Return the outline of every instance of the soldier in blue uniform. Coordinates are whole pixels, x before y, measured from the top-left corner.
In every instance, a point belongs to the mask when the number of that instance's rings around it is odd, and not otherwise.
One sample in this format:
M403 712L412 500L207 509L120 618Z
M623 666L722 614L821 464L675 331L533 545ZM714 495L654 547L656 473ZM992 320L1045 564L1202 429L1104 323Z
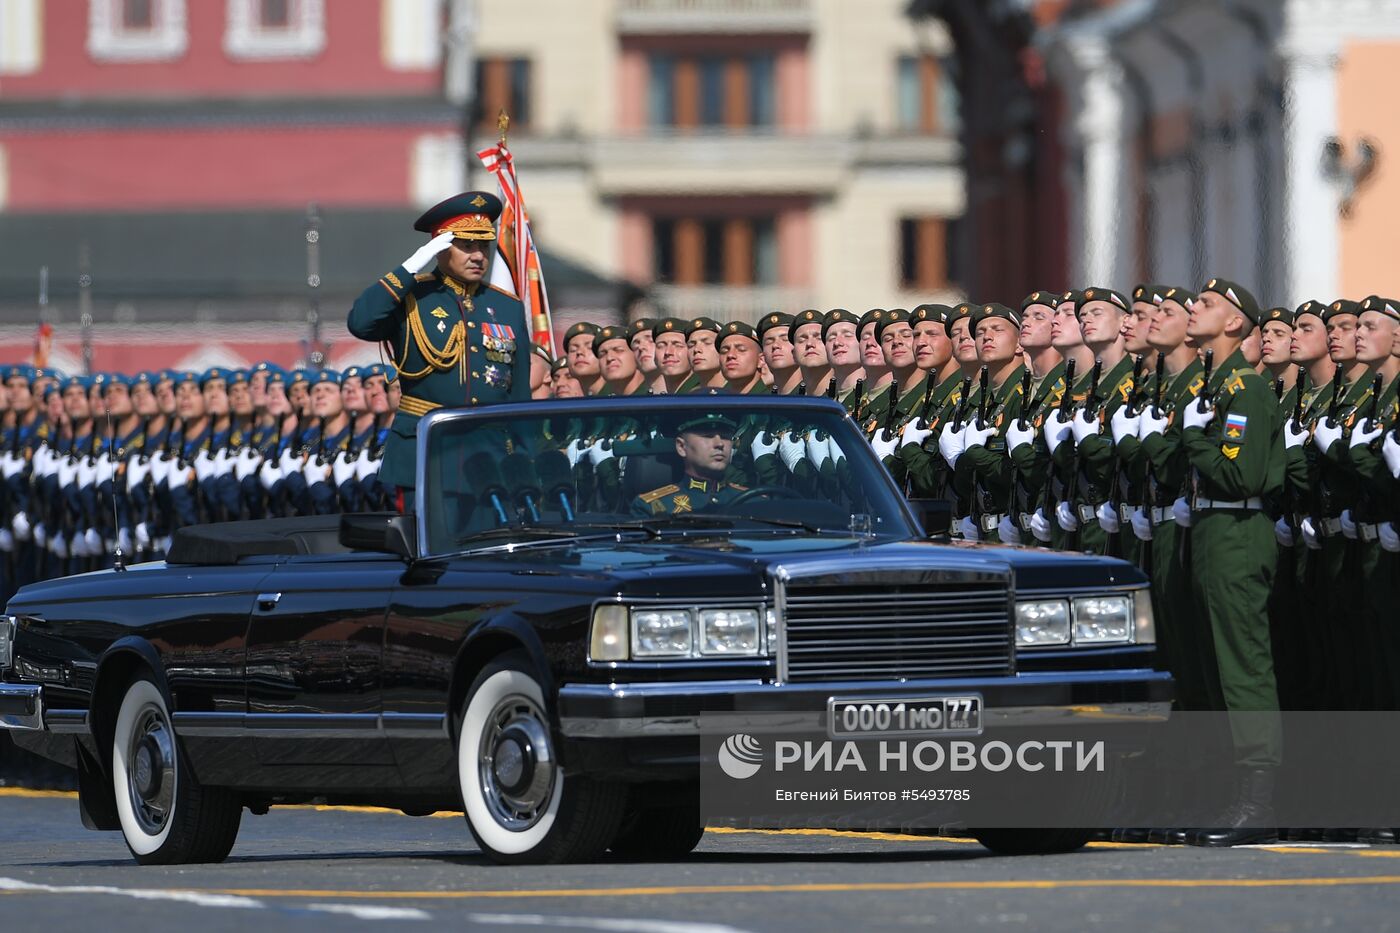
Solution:
M483 405L529 398L529 328L520 301L486 283L495 234L494 223L502 210L499 198L484 192L467 192L448 199L428 210L415 223L415 229L433 236L429 242L363 292L349 311L348 328L356 338L384 342L400 375L404 391L385 447L380 481L398 488L402 507L409 508L416 480L415 453L417 419L442 406Z

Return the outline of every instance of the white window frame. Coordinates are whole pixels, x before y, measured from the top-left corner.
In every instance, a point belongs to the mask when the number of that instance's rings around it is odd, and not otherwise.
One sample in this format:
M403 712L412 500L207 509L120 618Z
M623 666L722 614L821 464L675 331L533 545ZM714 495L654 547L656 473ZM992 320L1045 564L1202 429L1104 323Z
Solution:
M106 62L152 62L178 59L187 52L188 42L186 0L152 0L152 27L148 29L128 29L124 27L122 17L122 0L89 0L89 23L87 51L94 60Z
M326 46L325 0L289 0L289 25L285 27L264 27L259 20L259 0L227 0L227 22L223 45L226 53L231 59L247 61L310 58L320 54Z

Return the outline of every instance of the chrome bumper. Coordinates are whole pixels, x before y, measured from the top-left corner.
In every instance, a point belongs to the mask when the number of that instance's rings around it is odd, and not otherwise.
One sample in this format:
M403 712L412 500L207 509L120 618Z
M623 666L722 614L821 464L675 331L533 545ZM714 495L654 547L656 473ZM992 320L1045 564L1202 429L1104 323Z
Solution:
M39 731L44 729L43 687L39 685L0 684L0 728L19 731Z

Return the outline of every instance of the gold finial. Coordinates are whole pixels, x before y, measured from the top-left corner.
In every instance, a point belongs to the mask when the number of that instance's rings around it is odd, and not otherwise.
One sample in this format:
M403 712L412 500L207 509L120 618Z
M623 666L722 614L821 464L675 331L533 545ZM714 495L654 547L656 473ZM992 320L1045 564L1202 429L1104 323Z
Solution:
M504 145L507 140L507 135L510 122L510 118L505 108L501 108L498 115L497 124L499 135L499 142Z

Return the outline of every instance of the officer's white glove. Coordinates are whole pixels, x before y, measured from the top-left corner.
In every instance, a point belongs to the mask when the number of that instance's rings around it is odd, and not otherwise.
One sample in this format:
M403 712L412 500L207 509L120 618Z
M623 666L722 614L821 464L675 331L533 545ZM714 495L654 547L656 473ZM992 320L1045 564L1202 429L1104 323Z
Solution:
M1385 551L1393 553L1400 553L1400 533L1398 533L1394 523L1386 522L1379 525L1379 542Z
M1322 540L1311 517L1304 517L1301 521L1300 525L1305 545L1310 550L1322 550Z
M0 528L0 551L9 552L13 551L15 545L15 541L11 532L5 528Z
M1082 444L1087 437L1096 436L1101 432L1101 425L1097 417L1088 416L1084 409L1078 409L1071 420L1071 429L1077 446Z
M798 463L805 459L806 451L806 446L804 438L792 431L786 431L779 437L779 457L790 472L795 472Z
M168 488L172 491L187 485L193 476L194 471L187 467L182 468L178 463L171 463L167 479Z
M1295 536L1291 525L1287 518L1281 518L1275 523L1274 530L1277 542L1284 547L1292 548L1295 544Z
M1178 526L1184 528L1192 527L1193 517L1190 504L1184 496L1175 500L1172 507L1173 519Z
M1030 520L1031 531L1036 539L1044 544L1052 541L1053 530L1049 520L1043 508L1037 508Z
M1193 401L1186 404L1182 412L1182 419L1183 429L1198 428L1204 430L1215 417L1215 407L1211 404L1206 405L1204 411L1201 410L1199 401Z
M1075 509L1068 501L1060 501L1055 508L1056 520L1060 528L1066 532L1072 532L1078 529L1079 521Z
M900 441L900 446L911 444L921 446L926 439L931 436L933 432L932 428L927 425L920 427L923 423L921 419L915 418L906 424L901 434Z
M1020 419L1013 419L1007 429L1007 447L1008 453L1012 452L1024 445L1032 443L1036 433L1036 428L1028 421L1023 429Z
M756 433L750 445L752 457L755 462L762 457L777 454L779 443L776 435L764 430Z
M872 449L879 459L883 460L894 455L901 442L900 435L887 435L883 429L877 429L870 442Z
M280 454L279 463L283 477L290 477L292 474L301 472L303 465L301 460L298 454L294 452L293 447L289 446ZM308 456L308 461L312 459Z
M965 449L965 432L957 428L951 421L941 430L938 443L940 453L950 467L955 467L957 461Z
M92 528L87 528L84 533L84 539L87 552L86 556L95 556L103 553L103 539L96 529Z
M171 535L164 535L157 538L153 539L153 545L156 550L163 554L167 553L171 547L173 539Z
M582 438L577 438L570 442L565 451L567 457L571 468L575 467L581 460L588 446Z
M815 432L807 438L807 456L819 471L831 458L831 443L829 438L823 437L818 439Z
M1138 507L1133 512L1130 518L1130 522L1134 536L1144 542L1153 540L1154 530L1150 515L1144 507Z
M332 463L332 475L334 482L337 487L354 478L356 461L352 459L347 451L340 451Z
M454 236L453 232L444 232L434 237L402 263L403 268L411 274L416 274L422 271L435 260L438 255L451 246Z
M238 452L234 462L234 473L240 483L259 469L262 459L258 452L246 446Z
M194 458L193 463L194 470L197 480L201 483L206 483L216 472L215 462L207 450L200 449Z
M981 532L976 522L969 517L965 517L960 520L959 525L961 534L964 540L971 541L981 541Z
M1064 419L1063 414L1059 409L1055 409L1044 421L1043 431L1049 452L1053 455L1058 446L1072 434L1072 423Z
M1354 448L1364 445L1368 445L1382 435L1384 428L1377 422L1372 422L1368 420L1361 420L1354 426L1350 441L1350 447ZM1372 426L1367 428L1367 424Z
M368 450L362 450L359 456L355 462L355 473L356 479L362 482L371 476L377 474L380 464L378 460L371 457Z
M1112 503L1106 502L1099 505L1096 510L1097 521L1104 532L1108 534L1114 534L1119 532L1121 525L1120 519L1116 508Z
M0 457L0 475L7 479L13 476L24 469L25 462L23 457L17 456L11 452L6 452L2 459Z
M1290 418L1285 422L1283 437L1286 450L1302 447L1308 437L1307 430L1295 420Z
M1129 406L1123 404L1113 415L1111 421L1111 432L1115 444L1121 443L1124 438L1131 437L1137 438L1141 429L1141 415L1134 415L1129 412Z
M1340 420L1330 426L1328 420L1325 416L1317 422L1313 435L1314 443L1321 453L1326 454L1332 445L1342 437L1345 429Z
M979 428L974 420L969 422L962 432L963 451L979 446L985 447L990 438L994 437L997 433L995 427L990 424Z
M47 530L42 521L33 526L33 538L36 545L40 548L46 548L48 540Z
M134 539L136 548L143 551L148 550L152 542L147 523L143 522L138 522L134 529Z
M65 537L61 532L53 536L49 542L49 550L57 557L61 559L69 557L69 551L67 541Z
M1022 545L1022 538L1020 530L1009 515L1003 515L997 526L998 537L1003 544L1012 545Z
M151 460L136 455L127 461L127 468L125 476L125 484L128 491L133 490L141 487L151 471Z
M1350 509L1345 509L1340 516L1340 523L1342 532L1345 537L1351 540L1356 540L1358 536L1358 530Z
M118 531L117 542L117 547L121 550L123 554L128 556L134 554L132 531L124 527Z
M330 472L330 467L328 463L318 463L318 457L314 454L308 456L305 463L302 467L302 472L306 482L310 486L327 480Z
M1390 431L1385 436L1382 446L1383 457L1394 478L1400 479L1400 442L1397 438L1395 431Z
M260 483L266 491L272 491L276 483L283 479L283 472L278 460L270 458L264 461L258 473L258 478Z
M1160 435L1164 434L1169 424L1169 418L1165 413L1155 414L1151 405L1138 415L1139 425L1139 438L1144 441L1149 437L1155 434Z
M167 453L161 452L150 460L150 474L153 485L157 486L168 482L172 464L172 459Z

